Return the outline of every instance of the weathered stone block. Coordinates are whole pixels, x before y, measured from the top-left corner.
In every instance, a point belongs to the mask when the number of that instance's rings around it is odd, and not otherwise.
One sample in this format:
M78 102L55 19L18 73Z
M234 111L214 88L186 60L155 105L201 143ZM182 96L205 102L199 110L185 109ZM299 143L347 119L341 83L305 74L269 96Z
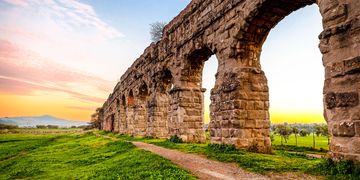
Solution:
M352 122L343 122L335 124L333 126L332 132L334 136L343 137L351 137L355 136L355 124Z
M336 107L353 107L358 105L359 103L359 97L358 92L337 93L335 93L331 92L331 93L326 94L325 101L327 109L332 109Z

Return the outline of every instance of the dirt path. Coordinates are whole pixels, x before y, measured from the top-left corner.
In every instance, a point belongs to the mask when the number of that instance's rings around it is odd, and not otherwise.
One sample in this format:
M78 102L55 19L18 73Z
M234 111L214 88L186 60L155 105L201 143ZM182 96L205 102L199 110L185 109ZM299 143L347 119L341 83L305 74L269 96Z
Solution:
M231 180L238 179L245 179L258 180L269 179L268 177L248 172L240 168L235 164L224 163L212 160L207 159L196 155L188 154L177 151L164 148L153 145L140 142L133 142L133 144L139 148L158 154L170 160L174 163L191 172L195 175L201 179L208 179L206 180L217 179Z

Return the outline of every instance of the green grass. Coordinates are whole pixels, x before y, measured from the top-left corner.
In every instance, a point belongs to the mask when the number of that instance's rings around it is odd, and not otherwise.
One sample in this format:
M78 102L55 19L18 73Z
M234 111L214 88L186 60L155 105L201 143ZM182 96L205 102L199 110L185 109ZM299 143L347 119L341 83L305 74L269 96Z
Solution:
M327 137L321 136L317 137L316 135L315 137L315 149L319 149L317 150L323 149L328 150L329 148L328 141ZM313 137L312 135L304 137L298 136L298 145L296 146L303 147L313 147ZM296 144L296 142L295 135L291 135L287 141L287 144L283 139L283 145L295 146ZM272 143L272 145L278 146L281 145L281 137L278 135L274 135L275 139Z
M91 133L65 134L33 134L20 133L16 134L0 134L0 179L196 179L192 175L173 164L169 161L157 155L136 148L130 143L123 140L114 141Z
M205 156L208 158L224 162L235 162L245 169L257 173L265 174L271 172L281 173L284 172L300 172L325 177L329 179L359 179L360 175L360 169L348 161L337 163L324 159L319 159L306 156L306 153L310 153L325 154L319 149L313 149L306 143L307 147L297 147L289 145L287 146L282 146L282 151L279 145L275 147L280 150L273 150L273 154L261 154L238 150L234 146L228 145L204 144L176 143L163 139L140 137L134 137L123 135L109 134L113 137L129 141L140 141L160 146L171 149L175 149L183 152L197 154ZM328 147L324 145L323 148Z

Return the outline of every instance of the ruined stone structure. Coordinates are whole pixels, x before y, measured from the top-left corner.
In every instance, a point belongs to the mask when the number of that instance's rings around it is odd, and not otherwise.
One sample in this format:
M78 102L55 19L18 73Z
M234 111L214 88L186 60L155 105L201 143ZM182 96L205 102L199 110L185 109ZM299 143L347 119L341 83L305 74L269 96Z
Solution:
M360 0L193 0L184 10L165 27L162 40L156 43L151 44L126 72L121 79L102 107L103 129L126 134L161 137L169 137L173 135L177 135L187 142L204 142L203 119L203 105L202 70L205 62L212 55L216 55L219 64L215 86L211 91L211 118L210 127L212 143L223 143L234 144L240 148L254 148L261 152L269 152L271 148L271 142L269 136L269 95L266 77L260 66L260 57L262 46L270 30L281 20L292 12L311 4L317 4L323 19L323 32L319 35L320 43L319 47L323 57L323 63L326 70L324 88L324 115L329 125L332 137L331 146L331 155L336 158L346 158L360 161L360 107L359 103L360 83Z

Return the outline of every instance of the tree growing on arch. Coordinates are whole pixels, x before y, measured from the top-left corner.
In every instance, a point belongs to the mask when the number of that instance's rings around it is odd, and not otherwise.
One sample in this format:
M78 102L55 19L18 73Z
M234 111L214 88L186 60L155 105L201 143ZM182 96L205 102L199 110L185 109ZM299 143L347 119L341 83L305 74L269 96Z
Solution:
M153 42L157 42L161 40L163 35L163 30L166 25L166 23L164 22L155 22L151 24L150 25L150 29L151 39Z

